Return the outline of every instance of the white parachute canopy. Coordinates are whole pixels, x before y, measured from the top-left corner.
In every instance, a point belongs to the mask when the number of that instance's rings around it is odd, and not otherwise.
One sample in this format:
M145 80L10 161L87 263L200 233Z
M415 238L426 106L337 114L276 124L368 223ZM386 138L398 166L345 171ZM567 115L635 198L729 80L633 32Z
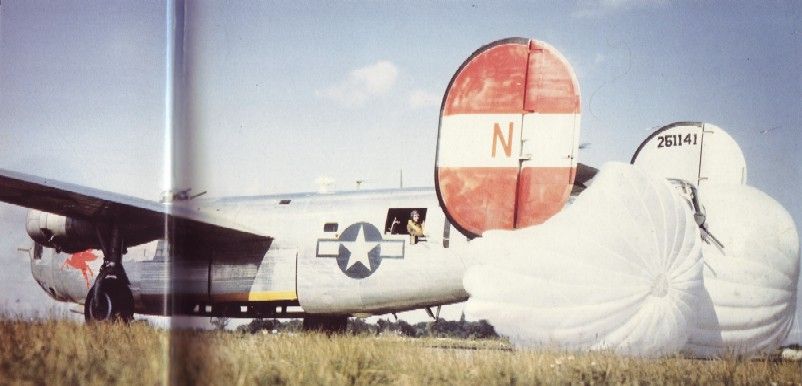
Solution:
M703 246L705 295L700 305L698 323L692 330L685 351L694 356L710 357L734 354L749 355L770 351L778 347L788 335L794 318L799 270L799 239L793 220L786 210L773 199L755 188L741 185L710 185L703 186L699 196L707 214L707 229L723 246L723 250L707 242Z
M612 350L619 353L642 356L658 356L679 352L686 343L689 327L695 323L694 314L702 291L701 240L689 206L664 179L653 177L635 166L619 163L604 165L591 186L579 196L573 204L542 225L514 231L489 231L468 246L466 262L476 264L467 270L463 282L470 295L465 311L468 316L487 320L519 346L577 350Z

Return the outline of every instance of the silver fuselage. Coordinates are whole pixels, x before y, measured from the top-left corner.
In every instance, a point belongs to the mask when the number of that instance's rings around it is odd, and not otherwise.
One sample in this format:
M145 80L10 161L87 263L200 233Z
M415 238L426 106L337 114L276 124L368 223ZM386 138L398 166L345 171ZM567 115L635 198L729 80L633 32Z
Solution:
M346 192L333 194L302 194L195 200L179 203L212 216L222 217L272 236L268 252L233 249L206 253L199 257L171 258L167 242L159 240L129 248L123 259L135 300L135 311L144 314L186 314L242 316L301 316L305 314L331 314L366 315L401 311L462 301L468 297L462 286L462 275L465 268L459 252L468 240L449 223L440 207L434 189L412 189ZM32 252L32 273L37 282L56 300L83 303L102 262L102 253L96 250L74 254L59 253L52 249L37 247ZM413 209L422 214L426 236L416 239L407 234L406 226ZM180 298L181 307L171 309L167 304Z

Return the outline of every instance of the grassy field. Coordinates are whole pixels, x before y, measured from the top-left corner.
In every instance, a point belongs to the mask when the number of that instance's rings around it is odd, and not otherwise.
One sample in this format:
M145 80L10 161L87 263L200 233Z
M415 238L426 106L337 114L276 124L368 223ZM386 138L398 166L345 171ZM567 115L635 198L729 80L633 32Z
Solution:
M200 332L184 331L171 333L142 323L128 325L110 324L87 326L75 322L53 321L36 322L0 321L0 384L199 384L203 385L244 384L324 384L343 385L366 384L469 384L473 385L581 383L590 384L665 384L802 384L800 362L726 359L705 361L677 358L648 360L621 357L605 353L574 354L512 350L502 341L474 341L439 339L407 339L390 336L349 336L329 337L317 334L256 335L214 331Z

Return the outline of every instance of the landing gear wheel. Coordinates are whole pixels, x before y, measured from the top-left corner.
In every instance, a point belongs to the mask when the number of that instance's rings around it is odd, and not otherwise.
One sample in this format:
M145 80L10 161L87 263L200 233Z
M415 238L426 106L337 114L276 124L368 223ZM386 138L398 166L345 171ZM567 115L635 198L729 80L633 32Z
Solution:
M327 335L338 334L343 334L346 332L348 317L336 315L334 316L305 316L303 322L303 331L314 331L326 333Z
M133 320L133 297L131 292L127 285L122 282L119 278L111 277L107 277L101 281L96 282L89 291L86 298L84 306L84 311L85 319L87 323L117 320L127 322ZM96 288L100 283L100 288Z

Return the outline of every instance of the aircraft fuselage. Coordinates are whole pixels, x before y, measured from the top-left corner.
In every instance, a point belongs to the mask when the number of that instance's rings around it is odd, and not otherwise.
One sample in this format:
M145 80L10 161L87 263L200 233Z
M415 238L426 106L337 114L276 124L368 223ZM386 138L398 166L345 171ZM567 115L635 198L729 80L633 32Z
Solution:
M433 189L402 189L378 191L361 191L331 194L304 194L195 200L180 203L214 216L218 216L270 234L272 238L266 251L257 247L189 249L178 257L172 256L167 241L157 240L128 249L124 261L135 303L135 312L145 314L219 315L249 317L260 316L302 316L308 314L346 315L378 314L458 302L468 298L462 286L463 261L454 250L467 242L467 238L456 230L446 219ZM56 300L83 303L102 261L102 252L92 250L70 254L39 246L33 250L32 271L38 283ZM412 211L418 211L424 225L425 237L414 237L408 234L407 225Z

